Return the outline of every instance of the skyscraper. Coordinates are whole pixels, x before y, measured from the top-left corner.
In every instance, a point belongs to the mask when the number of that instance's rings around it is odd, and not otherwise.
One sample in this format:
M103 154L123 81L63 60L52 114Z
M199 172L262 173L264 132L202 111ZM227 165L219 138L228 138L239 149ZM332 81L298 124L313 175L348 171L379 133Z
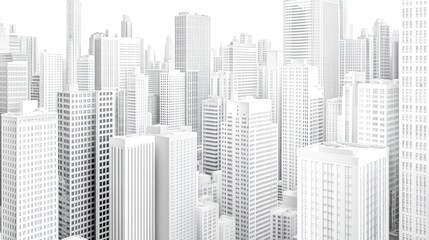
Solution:
M276 206L277 202L278 158L278 132L277 125L272 123L271 114L271 104L269 100L247 98L239 101L228 101L226 107L226 120L222 125L221 158L222 180L222 213L236 218L236 239L245 240L268 239L270 235L270 209Z
M31 80L34 75L38 72L39 72L39 58L40 58L38 46L38 41L36 37L28 36L22 36L20 39L20 52L26 54L26 58L28 66L27 68L28 70L28 89L31 89ZM28 99L30 99L30 90L29 93Z
M209 95L210 73L210 42L211 36L210 21L210 17L203 15L193 14L194 15L184 12L175 17L175 67L182 72L194 71L198 72L197 92L198 96L196 108L197 116L197 122L198 144L201 144L201 112L203 100L207 99Z
M295 208L281 205L272 209L270 213L271 231L271 236L270 240L274 240L293 239L297 234L297 209Z
M121 37L124 38L132 38L133 33L132 28L132 24L130 16L126 15L123 15L123 19L121 23Z
M80 56L77 65L77 74L76 76L77 80L76 85L77 83L77 89L80 91L94 91L95 89L95 59L93 55Z
M222 215L219 219L219 240L234 240L236 239L235 222L235 218L230 216Z
M270 40L264 39L258 41L258 65L261 66L266 66L267 64L267 54L270 50L271 52L271 44Z
M399 141L400 142L399 153L400 158L399 167L400 174L399 181L399 197L401 205L400 209L399 234L399 239L425 239L429 238L429 232L427 229L429 222L427 199L429 198L429 192L427 188L429 184L429 167L427 146L429 139L429 122L424 118L428 114L427 103L427 98L429 91L427 64L428 64L428 51L423 50L428 48L428 43L424 36L429 31L429 26L420 24L429 21L428 14L420 14L421 10L428 7L429 2L425 1L409 0L401 0L401 23L401 27L399 47L400 54L399 63L399 75L400 81L399 90L400 94L399 107L400 124Z
M373 75L373 79L390 79L391 75L390 66L391 68L391 53L390 55L391 45L390 26L386 23L379 19L375 23L373 27L374 55L373 60L374 60Z
M298 150L298 239L306 240L311 239L320 239L322 233L326 238L341 239L376 239L389 240L388 204L389 192L389 153L387 147L364 145L328 143L312 145Z
M197 219L197 239L200 240L218 240L219 231L218 233L219 223L218 224L219 215L219 204L214 202L208 197L204 197L198 201L197 214L198 218Z
M339 82L339 96L343 96L343 88L346 75L351 72L366 72L366 79L372 79L372 76L370 76L373 63L367 60L373 59L367 56L368 48L368 38L359 38L357 39L344 39L340 40L340 59Z
M58 239L58 163L57 159L58 149L58 118L56 113L48 112L37 108L37 101L25 101L20 104L19 112L2 114L2 132L2 189L2 239L12 240L35 239L39 238L50 239Z
M165 45L164 54L164 61L165 63L169 63L170 61L174 61L174 49L172 40L171 36L167 36Z
M145 133L148 125L150 125L152 118L148 110L148 78L142 74L136 69L134 73L130 75L129 79L127 83L126 98L126 113L125 115L126 131L128 135L136 134L140 135Z
M40 54L40 81L39 90L40 106L51 112L57 112L57 93L63 91L63 62L62 55L57 53L51 53L46 51Z
M110 239L116 240L129 239L140 239L155 240L155 138L152 136L132 136L130 137L115 137L111 139L110 146L110 173L110 201L111 205L110 214L110 231L111 229Z
M156 187L156 239L169 240L183 239L192 240L197 240L197 174L196 170L197 166L197 134L190 131L190 127L179 130L168 130L167 126L150 126L147 133L155 135Z
M64 84L65 90L70 90L76 87L77 77L77 66L78 60L81 55L81 7L80 0L67 0L67 20L66 27L67 25L66 40L66 78Z
M161 72L160 75L160 123L169 127L170 128L179 128L186 125L186 96L185 92L186 84L186 77L184 73L174 70L175 71Z
M303 64L297 63L292 65L286 65L283 69L282 89L281 134L281 157L283 190L296 190L297 182L297 149L317 143L322 142L324 138L324 112L323 89L318 83L318 72L317 68Z

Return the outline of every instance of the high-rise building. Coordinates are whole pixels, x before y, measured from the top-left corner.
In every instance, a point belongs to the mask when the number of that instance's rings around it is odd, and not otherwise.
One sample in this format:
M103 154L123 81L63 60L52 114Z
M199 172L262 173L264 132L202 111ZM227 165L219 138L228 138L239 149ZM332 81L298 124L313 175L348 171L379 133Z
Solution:
M51 53L46 51L40 54L40 79L39 90L40 106L51 112L57 112L57 93L63 91L63 62L62 55L57 53Z
M172 40L171 36L167 36L165 45L164 54L164 62L166 63L170 63L168 62L174 61L174 49Z
M123 15L123 19L121 23L121 37L124 38L132 38L133 33L132 28L132 24L130 16L126 15Z
M95 40L103 37L107 37L108 35L108 30L105 31L107 32L96 32L92 34L91 35L89 39L89 43L88 54L91 55L95 56Z
M7 113L17 112L19 110L20 102L23 101L28 100L28 91L29 93L28 84L28 66L27 61L23 61L22 59L15 59L11 54L5 53L1 53L0 56L0 97L0 114Z
M148 109L152 116L152 124L156 125L160 123L160 73L163 71L160 69L149 69L145 71L148 78L149 103Z
M235 39L223 48L223 70L230 72L231 76L230 90L232 96L236 96L239 98L243 98L249 96L258 97L258 55L257 46L251 42L251 36L249 35L241 34L243 41Z
M0 23L0 53L10 53L9 48L9 35L6 27L5 27L3 23Z
M272 123L271 114L271 104L269 100L247 98L239 101L227 101L225 121L222 125L221 158L222 180L222 214L236 217L236 239L268 239L270 235L270 210L277 205L278 159L278 130L277 125Z
M185 91L186 85L186 78L185 74L177 70L172 71L164 72L160 72L160 123L169 127L170 128L179 128L186 125L186 121L186 95Z
M357 142L360 144L368 144L385 146L389 147L389 219L391 232L397 232L399 224L399 86L397 81L387 80L374 80L368 83L359 83L357 89L357 106L358 110L357 129Z
M136 134L141 135L145 133L148 125L150 125L152 118L148 110L148 78L144 75L140 73L136 69L134 74L131 75L127 83L126 100L126 121L126 131L128 135Z
M219 217L219 204L214 202L210 200L210 197L204 197L198 201L197 214L197 225L198 223L197 232L197 240L218 240L218 236L219 232L218 231L219 225L218 221Z
M95 60L94 56L90 55L86 55L80 57L77 64L77 72L76 79L77 89L80 91L94 91L95 89Z
M342 115L342 98L332 98L334 99L329 99L326 104L326 118L325 127L326 139L324 139L328 142L339 141L341 132L341 123L342 121L340 120Z
M399 90L400 94L399 107L400 124L399 141L400 142L399 153L400 158L399 167L400 174L399 181L399 198L401 203L399 217L399 239L425 239L429 238L429 232L426 227L429 226L429 220L427 200L429 197L429 190L425 187L429 185L429 167L427 146L429 139L429 122L424 118L428 113L426 96L429 94L428 75L427 67L429 54L423 49L428 48L428 42L424 40L424 34L428 33L429 25L422 25L429 17L427 14L420 14L423 9L428 7L429 2L425 1L409 0L401 0L401 25L399 47L399 75L400 81Z
M207 197L207 196L211 197L212 201L220 204L221 202L221 182L222 172L220 171L216 171L211 173L211 175L200 173L198 177L198 198Z
M258 65L261 66L266 66L267 64L267 54L270 50L271 52L271 44L270 40L264 39L258 41Z
M31 89L31 80L34 75L38 72L39 72L39 59L40 57L38 47L38 41L36 37L26 36L22 36L20 39L20 52L26 55L26 58L28 66L27 68L28 70L28 89ZM31 98L31 93L29 92L28 100L29 99Z
M56 113L48 112L42 109L37 109L37 101L25 101L20 104L19 112L2 114L2 134L1 138L2 146L2 178L2 239L9 240L40 239L58 239L58 163L57 159L58 149L58 118Z
M339 0L340 21L340 39L343 39L352 38L351 33L349 35L349 31L348 12L348 0Z
M272 118L274 123L278 123L279 113L279 109L280 93L279 95L280 87L280 74L281 68L274 68L263 66L258 66L258 94L259 98L264 99L270 99L272 104Z
M221 135L222 123L225 119L225 102L224 98L215 96L211 96L203 102L202 118L202 144L203 148L202 150L203 172L207 174L211 174L212 172L221 170Z
M110 138L114 136L115 116L115 93L111 91L78 91L70 92L58 92L59 135L58 133L59 151L58 157L59 169L59 234L61 239L69 236L78 235L90 239L104 239L109 238L109 209L110 205L109 180Z
M129 239L140 239L155 240L155 138L152 136L132 136L130 137L113 137L110 142L110 205L110 231L111 229L110 239L116 240Z
M66 77L64 84L65 90L72 90L76 87L77 79L77 66L79 58L81 55L81 5L80 0L67 0L67 20L66 25L67 29L66 40Z
M391 68L391 56L390 52L391 48L390 26L386 23L379 19L375 23L373 27L373 48L374 46L373 58L374 62L373 63L374 67L373 68L373 79L390 79L391 75L390 66Z
M373 63L368 61L369 59L367 55L368 42L368 38L360 38L356 39L344 39L340 40L340 59L339 82L339 96L343 96L343 88L346 75L351 72L366 72L366 79L372 79L370 67Z
M235 222L235 218L230 216L222 215L219 219L219 240L235 240L236 238L236 232L235 228L236 224Z
M31 96L30 100L35 100L39 102L40 97L39 95L40 91L39 86L40 88L40 76L37 72L33 77L32 75L31 84L31 89L30 87Z
M232 82L232 77L231 72L222 70L222 71L211 73L210 78L210 95L213 96L220 96L227 100L231 100L232 98L232 87L233 89Z
M283 46L284 64L288 64L295 60L305 60L311 66L319 67L319 82L324 90L324 97L325 101L338 96L338 69L339 65L338 61L340 32L340 25L339 21L340 17L340 8L338 0L283 0Z
M202 131L198 128L202 125L198 123L201 122L201 119L198 119L202 110L198 110L198 87L199 75L198 71L187 71L185 74L185 126L191 126L193 132L200 132Z
M210 49L211 45L210 41L211 37L210 21L210 17L204 15L192 14L184 12L175 17L175 65L176 69L184 73L191 71L198 71L197 91L198 97L195 111L197 114L197 123L195 124L198 135L198 144L201 145L201 114L203 100L207 99L209 95L210 73Z
M155 135L156 187L156 239L171 240L180 239L197 240L197 190L198 189L196 172L197 166L197 134L190 131L189 127L179 130L168 130L168 126L148 126L148 133Z
M387 147L364 145L328 143L312 145L298 150L298 238L303 240L312 239L320 239L322 232L324 237L335 239L389 239L389 213L388 209L389 195L389 151Z
M397 79L399 79L399 30L394 30L392 31L391 40L391 58L390 62L391 66L390 68L391 74L391 78L392 80Z
M20 53L20 37L17 33L16 25L10 25L9 28L9 37L8 35L9 43L9 52L13 54Z
M285 206L279 206L272 209L270 215L271 231L270 240L275 240L294 239L297 234L297 209Z
M281 134L281 161L282 169L281 174L283 182L283 190L296 190L297 182L297 149L317 143L322 142L324 138L324 106L323 89L318 83L318 68L302 64L296 63L292 65L286 65L283 69L282 89Z

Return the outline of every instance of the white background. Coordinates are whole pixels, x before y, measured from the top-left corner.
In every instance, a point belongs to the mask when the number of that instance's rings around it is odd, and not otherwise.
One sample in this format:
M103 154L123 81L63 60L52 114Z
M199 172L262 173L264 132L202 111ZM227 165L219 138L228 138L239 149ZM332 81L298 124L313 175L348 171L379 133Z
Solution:
M282 0L81 0L82 6L82 55L87 51L89 37L93 32L102 31L109 29L111 33L120 33L120 23L122 19L122 14L130 15L133 23L133 35L137 37L144 37L146 43L151 45L157 50L157 59L163 59L165 39L168 34L174 36L174 17L178 12L185 11L208 15L211 17L212 27L212 47L218 48L220 42L229 42L234 35L238 35L243 32L253 34L255 43L258 39L266 38L271 40L274 49L282 49ZM0 22L7 24L16 24L18 35L38 36L39 40L40 50L47 49L64 53L65 41L66 0L0 0ZM349 23L354 25L354 32L356 36L362 27L370 28L377 18L383 19L394 28L399 28L400 10L400 0L348 0L349 12Z

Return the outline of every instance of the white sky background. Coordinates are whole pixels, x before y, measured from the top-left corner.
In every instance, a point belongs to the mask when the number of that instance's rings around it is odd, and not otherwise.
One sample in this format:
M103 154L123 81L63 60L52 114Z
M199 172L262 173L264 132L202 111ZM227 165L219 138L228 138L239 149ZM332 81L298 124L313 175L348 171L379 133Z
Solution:
M229 42L234 35L238 35L243 32L252 34L255 43L259 39L270 39L274 49L282 49L282 0L81 0L82 8L82 55L87 52L89 37L92 33L109 29L111 33L120 33L120 25L123 14L130 15L133 23L133 36L145 38L145 42L155 48L158 60L163 59L165 39L168 34L174 37L174 18L180 11L194 12L211 16L212 47L217 49L221 41L225 43ZM65 52L66 7L65 6L66 0L0 0L0 22L7 24L16 24L18 35L38 36L40 50L47 49L63 53ZM354 32L356 36L362 27L371 28L376 18L382 18L394 28L398 28L400 16L400 0L348 0L349 12L349 23L354 25Z

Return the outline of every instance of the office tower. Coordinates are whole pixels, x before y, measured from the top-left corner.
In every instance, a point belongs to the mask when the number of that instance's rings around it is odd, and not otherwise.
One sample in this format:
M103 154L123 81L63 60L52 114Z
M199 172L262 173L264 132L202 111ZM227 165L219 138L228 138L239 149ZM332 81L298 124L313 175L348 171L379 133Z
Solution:
M261 66L266 66L267 64L267 54L270 50L271 52L271 44L270 40L264 39L258 41L258 65Z
M213 96L218 96L222 97L227 100L231 100L232 98L232 87L233 89L232 82L232 77L231 72L227 71L220 71L215 73L211 73L210 78L210 95Z
M89 39L89 43L88 54L91 55L95 56L95 40L104 37L108 37L108 30L105 31L107 32L96 32L92 34L91 35Z
M206 197L208 196L212 198L212 201L220 204L221 202L221 182L222 172L220 171L214 171L210 175L202 173L201 172L198 176L198 198Z
M121 23L121 37L124 38L132 38L133 33L132 28L132 24L130 16L126 15L123 15L123 19Z
M251 36L242 34L243 41L239 41L235 39L223 48L223 71L229 71L231 75L231 81L230 90L232 94L242 98L249 96L257 97L258 79L258 57L257 46L251 42L250 43Z
M153 125L156 125L160 123L160 99L159 94L149 94L148 99L148 110L152 117L152 119L151 121Z
M389 79L399 79L399 30L394 30L392 31L391 42L391 59L390 61L391 65L390 69L391 73L391 78Z
M185 108L186 104L186 96L185 92L186 84L186 78L185 74L177 70L172 70L174 71L162 72L160 74L160 123L169 127L170 128L179 128L185 126L186 118L186 112Z
M421 9L427 8L429 2L424 2L413 0L401 0L401 19L400 46L399 70L400 84L399 88L400 94L399 106L400 126L399 143L400 141L399 154L400 158L399 167L400 174L399 183L399 197L401 204L399 216L399 239L425 239L429 238L429 231L426 230L429 225L429 217L427 214L427 201L429 194L425 186L429 185L429 163L424 159L428 159L427 146L429 138L428 132L429 124L425 118L428 112L426 99L429 89L429 85L427 84L428 72L424 69L427 65L428 52L423 50L428 47L427 41L420 41L428 30L428 26L419 24L428 20L428 14L420 14Z
M0 23L0 53L10 53L9 48L9 35L6 27L5 27L3 23Z
M9 38L8 36L9 42L9 52L14 54L19 53L20 53L20 36L17 34L16 25L10 25L9 28Z
M345 77L349 72L366 72L366 79L372 79L371 73L369 65L372 65L372 62L368 62L367 50L368 46L366 38L359 38L357 39L344 39L340 40L340 54L339 87L339 96L343 96L343 89Z
M348 0L339 0L340 24L340 39L354 38L349 33L348 14Z
M235 218L230 216L222 215L219 219L219 240L234 240L236 239L235 222Z
M389 153L387 147L351 144L326 143L312 145L298 150L298 197L298 239L320 239L322 232L324 237L334 239L382 239L387 240L389 236L388 204L389 192L388 174L389 170Z
M119 84L118 86L120 90L125 90L127 85L128 78L130 74L133 74L133 72L137 67L141 73L140 67L141 67L141 38L120 38L119 41Z
M38 71L39 73L39 58L38 41L36 37L26 36L22 36L20 39L20 53L22 53L26 55L28 74L28 89L31 89L31 80L34 74L35 75ZM31 97L30 91L29 94L28 99L32 98Z
M20 104L19 112L13 113L2 114L2 135L1 139L2 145L2 223L2 237L9 240L18 239L58 239L58 163L57 159L58 149L58 118L56 113L47 112L42 109L37 109L37 101L25 101Z
M323 88L318 83L318 68L304 64L296 63L292 65L286 65L283 69L282 89L281 134L281 161L282 169L281 173L283 182L283 190L296 190L297 180L297 149L317 143L322 142L324 138L324 113Z
M389 147L389 205L390 231L397 232L399 223L399 88L398 81L386 80L374 80L368 83L360 83L357 88L358 106L358 118L357 122L358 126L357 142L360 144L367 144L380 145Z
M279 111L278 106L279 108L280 95L279 97L280 83L280 76L279 72L280 68L274 68L263 66L258 66L258 94L259 98L264 99L270 99L272 104L272 118L274 123L278 123Z
M374 59L373 65L374 63L373 72L373 79L390 79L391 75L390 69L391 65L390 58L391 58L390 49L391 51L390 32L390 26L386 23L379 19L375 23L373 27L373 38L374 54L373 61Z
M67 18L66 51L66 75L64 85L65 90L71 90L76 88L77 78L77 66L78 60L81 55L81 5L80 0L67 0Z
M203 101L202 118L202 139L203 151L202 155L203 163L203 172L207 174L211 174L212 172L221 170L221 135L222 123L225 119L225 101L223 97L211 96L207 100Z
M324 97L325 101L338 96L338 57L340 33L340 25L339 21L340 17L340 8L338 0L283 0L283 56L284 64L287 64L294 60L306 60L309 65L318 67L319 71L319 83L324 89Z
M198 109L198 91L199 71L187 71L185 74L185 126L192 126L192 131L198 133L202 131L199 128L201 120L202 119L198 119L199 115L198 114L202 111Z
M77 89L80 91L94 91L95 89L95 59L93 55L87 55L79 57L77 65L77 76L76 74L77 82Z
M334 99L329 99L326 104L326 121L325 125L326 141L328 142L339 141L340 137L341 135L342 137L341 127L342 105L342 98L332 98Z
M160 69L149 69L145 71L148 78L149 103L148 109L152 116L152 124L156 125L160 123L160 73L163 71Z
M167 63L171 61L174 61L174 49L172 40L171 36L167 36L165 46L164 58L164 62Z
M156 60L155 53L151 46L149 44L145 53L145 66L146 72L149 69L153 69L153 65Z
M69 236L78 235L90 239L104 239L109 238L109 158L109 143L114 134L115 118L115 93L111 91L70 91L58 93L59 133L58 137L59 145L59 153L58 157L59 167L59 234L61 239Z
M148 126L148 132L155 135L156 187L156 239L168 240L178 239L197 240L197 179L196 173L197 165L197 134L190 131L190 127L172 131L166 126Z
M293 239L297 234L297 209L285 206L280 206L273 208L270 213L270 217L271 231L270 240L274 240Z
M110 239L140 239L155 240L155 138L152 136L133 136L129 137L113 137L110 142L110 173L110 202L111 206L110 213L110 231L111 229Z
M197 71L198 73L197 91L198 96L196 108L194 110L197 114L195 128L193 124L194 130L197 130L198 136L198 144L201 145L201 112L203 100L207 99L209 95L210 73L210 49L211 45L210 41L211 37L210 22L210 17L204 15L192 14L184 12L175 17L175 67L182 72Z
M197 214L197 240L218 240L218 236L219 232L218 231L219 225L218 221L219 217L219 204L214 202L210 200L210 197L204 197L198 201Z
M136 69L134 73L129 78L127 83L126 100L126 121L126 131L128 135L136 134L141 135L145 133L148 125L150 125L152 118L149 113L148 108L148 78L144 75L139 72L139 69Z
M31 89L30 87L31 96L30 100L35 100L39 102L40 96L39 97L40 89L40 75L37 73L32 77L31 82Z
M214 56L213 59L213 69L211 74L219 72L223 70L223 56L221 55L217 56Z
M17 112L19 110L20 102L23 101L28 100L28 66L27 61L23 61L22 59L15 59L11 54L5 53L1 53L0 58L0 114L7 113Z
M57 93L63 91L63 60L61 54L46 52L46 51L40 54L40 83L39 88L40 106L51 112L57 112Z
M345 77L345 84L343 87L342 105L340 121L339 127L341 127L340 131L339 129L338 141L342 142L353 143L357 143L358 135L358 123L357 125L358 117L358 94L357 92L358 88L358 84L366 82L365 73L361 72L349 72Z
M276 206L277 202L278 156L278 130L277 125L272 123L271 116L271 105L270 100L266 100L246 98L238 101L228 101L226 105L226 121L222 124L221 159L222 181L222 214L236 217L236 239L267 239L270 235L270 209Z

